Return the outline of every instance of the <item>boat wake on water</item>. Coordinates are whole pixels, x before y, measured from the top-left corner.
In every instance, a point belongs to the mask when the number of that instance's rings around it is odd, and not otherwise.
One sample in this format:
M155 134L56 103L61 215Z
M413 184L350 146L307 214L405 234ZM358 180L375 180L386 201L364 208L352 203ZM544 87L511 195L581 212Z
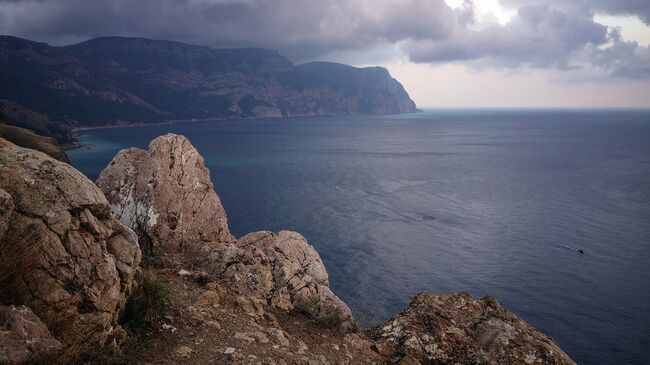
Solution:
M576 248L561 244L558 244L559 247L564 248L568 250L574 251L580 253L580 254L584 254L584 250L582 249Z

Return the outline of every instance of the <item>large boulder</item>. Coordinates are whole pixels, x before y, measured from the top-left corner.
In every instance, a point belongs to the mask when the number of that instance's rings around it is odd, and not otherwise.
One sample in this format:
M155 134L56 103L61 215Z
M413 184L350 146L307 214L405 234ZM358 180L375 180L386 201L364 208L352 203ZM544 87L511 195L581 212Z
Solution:
M355 324L350 308L330 290L327 271L317 251L298 232L282 231L276 233L265 231L246 234L234 244L220 244L206 245L202 256L207 260L207 264L218 277L238 293L266 305L286 310L299 310L326 324L346 332L355 328Z
M132 148L121 150L102 172L97 182L110 203L113 214L123 223L136 231L143 250L150 252L160 250L172 253L178 252L187 246L212 241L221 242L234 240L228 229L226 214L215 191L202 157L184 136L169 134L154 139L147 150Z
M7 303L28 306L47 326L52 335L63 344L66 354L78 353L88 347L105 344L109 341L120 310L124 305L140 261L140 252L134 232L111 216L109 203L97 186L68 164L56 160L40 152L16 146L0 138L0 262L0 301Z
M555 342L500 306L494 298L487 296L479 300L474 299L469 293L445 295L434 295L427 293L421 293L401 312L384 325L367 331L380 354L390 357L393 362L408 364L559 364L567 365L575 364L558 346Z

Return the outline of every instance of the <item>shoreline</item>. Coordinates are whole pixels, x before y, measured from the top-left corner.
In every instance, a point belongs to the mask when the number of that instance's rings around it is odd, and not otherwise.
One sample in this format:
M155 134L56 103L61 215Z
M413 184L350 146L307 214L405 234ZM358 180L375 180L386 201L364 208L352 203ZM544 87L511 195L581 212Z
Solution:
M300 115L278 116L258 116L234 118L228 117L215 117L196 119L198 118L186 119L181 119L158 122L147 123L143 122L137 122L122 124L108 124L97 126L87 126L71 128L70 130L73 134L77 134L80 131L99 129L122 128L151 126L158 125L170 125L184 123L200 122L219 121L259 120L264 119L285 119L321 117L360 116L377 116L396 115L413 114L425 112L424 110L419 109L413 112L397 113L384 113L380 114L364 113L352 113L330 114L308 114Z

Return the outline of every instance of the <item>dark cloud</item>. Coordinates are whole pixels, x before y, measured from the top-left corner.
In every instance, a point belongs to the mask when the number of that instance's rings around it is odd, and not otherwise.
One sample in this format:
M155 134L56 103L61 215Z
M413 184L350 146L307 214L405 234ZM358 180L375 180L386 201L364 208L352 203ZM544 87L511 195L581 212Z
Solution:
M537 0L501 0L501 4L514 6L529 5L534 5L543 2L551 5L557 8L564 9L571 11L594 12L599 12L614 15L630 15L637 16L647 24L650 24L650 1L646 0L555 0L547 0L543 1Z
M333 0L314 1L288 0L119 0L108 1L92 0L26 0L22 1L0 1L0 14L7 20L0 25L0 31L59 44L75 39L84 39L105 35L126 35L170 39L219 47L258 46L276 48L297 58L318 56L335 50L370 46L381 42L392 43L406 38L421 39L437 39L446 37L455 24L452 10L441 0L384 1L379 7L375 1Z
M518 9L518 15L504 26L494 24L478 31L462 28L443 41L420 42L416 41L407 42L405 48L414 62L435 62L459 59L487 59L490 63L507 67L526 66L545 68L569 68L571 64L571 57L575 51L581 50L588 45L601 45L607 43L607 27L594 23L589 17L571 16L546 5L524 6Z
M400 50L415 62L463 62L480 67L526 67L571 70L591 68L614 77L649 77L649 48L621 39L619 31L594 22L594 12L637 15L647 22L650 17L650 0L500 0L504 4L517 9L516 16L507 24L477 24L472 1L466 0L460 8L452 9L442 0L138 0L32 0L14 1L0 0L0 32L57 44L65 44L105 35L137 36L175 40L216 47L236 47L253 46L278 49L297 62L329 55L352 52L369 57L383 47Z

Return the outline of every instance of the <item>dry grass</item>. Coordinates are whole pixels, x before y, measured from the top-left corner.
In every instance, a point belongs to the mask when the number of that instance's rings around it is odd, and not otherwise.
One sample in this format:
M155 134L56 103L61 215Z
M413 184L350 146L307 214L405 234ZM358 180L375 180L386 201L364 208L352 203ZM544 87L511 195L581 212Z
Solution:
M129 298L120 319L121 324L132 331L136 331L146 327L161 317L167 300L169 296L169 290L163 282L159 280L152 274L145 272L134 291Z
M16 274L28 271L35 261L35 258L43 246L43 239L36 229L28 227L20 239L8 237L9 231L0 242L0 300L4 301L11 298L5 298L12 292Z
M59 146L54 138L42 136L30 130L14 126L3 124L0 120L0 136L21 147L37 150L47 154L56 159L64 162L68 162L68 158L63 149Z

